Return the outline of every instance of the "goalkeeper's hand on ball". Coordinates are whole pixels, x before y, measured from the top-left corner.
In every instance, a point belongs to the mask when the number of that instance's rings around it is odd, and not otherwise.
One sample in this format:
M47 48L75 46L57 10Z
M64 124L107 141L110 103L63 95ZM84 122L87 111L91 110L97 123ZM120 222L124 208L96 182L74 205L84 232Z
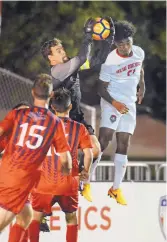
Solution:
M84 26L84 31L85 35L90 36L88 37L92 38L93 28L96 22L93 18L89 18L86 22Z
M113 44L114 40L115 32L115 28L114 23L111 17L110 16L107 16L103 18L108 21L110 25L110 36L109 34L108 38L105 39L105 42L106 40L109 44Z
M110 26L110 32L109 36L105 39L101 41L98 41L94 40L93 43L93 52L94 52L91 58L90 63L90 68L94 68L98 70L100 70L101 64L103 64L105 61L108 55L111 51L112 49L112 45L114 41L115 31L114 23L111 17L107 16L106 17L102 17L108 22L109 22Z

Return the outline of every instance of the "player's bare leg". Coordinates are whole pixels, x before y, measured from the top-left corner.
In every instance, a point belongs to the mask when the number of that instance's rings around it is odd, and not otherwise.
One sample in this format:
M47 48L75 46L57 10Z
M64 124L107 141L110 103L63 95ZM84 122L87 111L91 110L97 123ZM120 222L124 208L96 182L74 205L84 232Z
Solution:
M87 182L84 182L84 184L83 191L81 191L81 195L83 195L85 199L91 202L92 202L92 198L90 182L91 176L92 174L95 170L101 158L101 151L100 144L96 136L94 135L90 135L92 143L93 149L92 147L93 157L93 161L91 167L90 176Z
M16 222L12 227L10 231L9 238L8 242L16 242L20 241L22 242L26 242L28 238L27 231L28 230L26 230L31 222L32 218L32 208L30 204L31 203L26 203L24 207L20 213L16 216Z
M116 199L117 202L123 205L127 205L127 203L124 197L120 188L121 183L124 177L126 171L127 157L127 153L130 141L131 134L122 132L117 132L119 133L116 133L117 144L117 148L114 160L115 168L114 180L113 187L110 188L108 192L108 195L113 198ZM106 149L109 143L112 139L115 131L111 129L103 127L100 128L99 137L99 141L101 145L102 152Z
M65 213L65 217L67 226L66 238L66 242L77 242L78 240L78 225L76 212L72 212L74 213Z
M5 227L11 223L15 216L15 214L5 209L0 207L0 232L2 232L2 231Z
M117 144L117 148L114 160L115 167L115 171L113 187L110 188L108 192L108 196L109 194L112 198L116 199L117 202L123 205L126 205L127 203L124 197L120 188L121 183L124 177L126 171L127 157L127 153L129 145L131 135L127 133L121 132L117 133L116 134ZM102 152L106 149L110 141L112 140L115 130L110 129L108 128L102 127L100 128L99 137L99 141L101 145Z
M115 130L109 128L103 127L101 127L99 131L99 141L101 148L101 150L102 154L107 147L108 147L109 143L112 139L115 132Z
M128 149L130 142L131 134L124 132L118 132L117 134L116 132L117 148L114 160L115 166L115 173L113 186L108 192L108 194L117 200L117 202L123 205L127 205L127 203L124 197L120 188L120 186L124 177L126 171L126 167L128 160L127 155Z
M30 242L39 242L40 225L41 220L43 216L43 212L40 212L33 210L33 219L28 229L28 233Z

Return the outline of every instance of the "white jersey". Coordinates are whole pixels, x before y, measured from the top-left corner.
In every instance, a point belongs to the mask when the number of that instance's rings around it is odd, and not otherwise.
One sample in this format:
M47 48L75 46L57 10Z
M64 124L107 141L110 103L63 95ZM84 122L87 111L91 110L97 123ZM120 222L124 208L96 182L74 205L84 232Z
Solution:
M139 82L140 78L140 73L142 65L142 63L144 59L144 52L140 47L133 45L132 48L132 56L128 57L124 57L120 56L117 49L113 50L108 56L104 64L102 65L99 79L105 82L109 82L108 88L107 89L111 96L116 100L122 102L126 104L131 104L136 102L136 96L137 86ZM107 104L105 100L101 100L103 104L103 105Z

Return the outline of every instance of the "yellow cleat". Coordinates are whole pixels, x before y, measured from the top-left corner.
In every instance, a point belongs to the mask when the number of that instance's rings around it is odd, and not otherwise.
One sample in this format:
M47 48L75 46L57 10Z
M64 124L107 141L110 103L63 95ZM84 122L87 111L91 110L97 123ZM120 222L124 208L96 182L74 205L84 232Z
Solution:
M122 205L127 205L126 199L125 199L123 194L120 188L119 189L115 189L115 190L112 188L110 188L108 192L108 195L117 201L117 203L121 204Z
M92 199L91 188L90 184L84 184L84 187L82 192L81 190L81 195L87 200L90 202L92 202Z

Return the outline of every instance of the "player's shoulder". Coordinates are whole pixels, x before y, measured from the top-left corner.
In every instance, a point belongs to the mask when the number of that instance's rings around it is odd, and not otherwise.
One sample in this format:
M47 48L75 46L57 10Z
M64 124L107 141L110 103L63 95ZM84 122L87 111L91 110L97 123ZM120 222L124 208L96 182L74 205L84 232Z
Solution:
M53 113L48 109L48 110L47 114L51 117L50 118L54 120L55 122L60 123L62 122L60 118Z
M51 76L55 78L57 78L58 75L59 77L59 64L55 64L57 65L52 66L50 72L51 70Z
M69 122L75 124L73 125L81 126L81 122L80 124L79 122L74 120L70 118L68 118Z
M57 65L51 66L51 70L50 68L52 74L53 72L53 71L57 70L59 65L60 64L55 64Z
M7 114L7 117L16 117L18 112L18 110L14 109L10 110Z
M107 57L108 58L112 58L113 56L117 56L116 49L116 48L110 52Z
M83 130L85 127L83 124L77 121L73 120L70 118L69 117L69 122L72 123L73 123L73 128L74 126L78 127L79 130Z
M51 67L51 76L54 78L59 80L60 79L61 81L62 77L63 75L64 77L64 72L65 72L67 68L68 70L67 66L67 63L68 62L64 63L57 64Z
M143 59L145 54L144 55L144 51L141 47L134 45L132 47L133 52L137 55Z
M119 63L120 59L120 57L117 53L116 49L115 49L111 51L108 55L105 62L105 65L114 65Z

